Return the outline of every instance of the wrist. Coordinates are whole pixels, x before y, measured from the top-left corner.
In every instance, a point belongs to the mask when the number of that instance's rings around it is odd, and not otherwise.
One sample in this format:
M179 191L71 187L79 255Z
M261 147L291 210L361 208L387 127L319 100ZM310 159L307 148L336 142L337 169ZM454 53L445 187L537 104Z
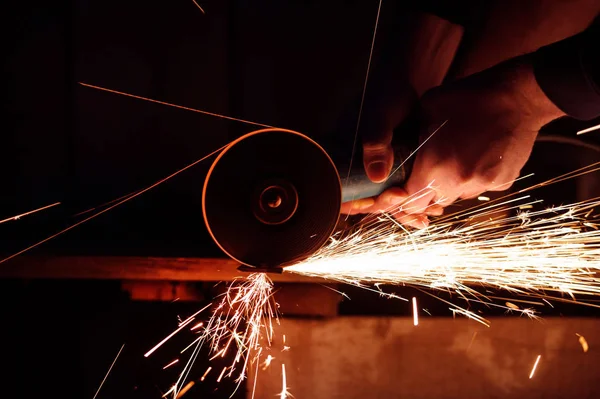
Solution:
M512 103L512 107L516 109L520 115L520 123L524 123L537 131L550 122L566 115L563 111L552 102L541 88L538 83L535 76L532 60L530 55L524 55L498 65L501 75L500 80L507 94L505 101Z

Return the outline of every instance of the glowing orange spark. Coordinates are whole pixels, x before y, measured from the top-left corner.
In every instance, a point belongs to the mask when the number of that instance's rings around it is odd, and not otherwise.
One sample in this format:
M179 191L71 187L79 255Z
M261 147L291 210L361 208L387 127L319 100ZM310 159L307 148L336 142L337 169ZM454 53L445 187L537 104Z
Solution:
M145 354L144 353L144 357L148 357L171 338L183 329L186 325L190 323L193 319L187 319L189 320L185 323L180 325L180 327L166 337L154 347Z
M541 358L541 355L538 355L534 365L530 373L529 378L530 379L534 378L533 377L539 362Z
M265 336L269 344L272 342L273 327L272 322L274 318L278 323L277 307L272 297L273 284L267 275L263 273L255 273L249 275L244 279L235 280L230 286L214 309L212 314L206 323L196 323L189 331L196 330L201 335L180 352L184 352L189 348L194 347L193 353L180 374L175 390L177 393L177 386L185 381L201 347L205 344L209 347L210 361L219 358L224 358L229 352L235 355L231 364L223 368L216 381L234 376L238 387L245 378L249 364L255 364L258 369L262 352L261 339ZM213 304L209 304L182 322L177 330L165 339L148 353L151 353L192 321L194 317ZM209 367L200 381L204 379L213 367Z
M279 396L280 396L280 399L285 399L289 396L291 396L288 391L287 383L286 379L286 375L285 364L282 364L282 390Z
M575 300L575 295L600 295L600 280L595 276L600 270L600 230L589 227L600 225L600 218L585 219L584 215L591 215L590 211L600 205L599 199L535 210L519 211L520 206L540 203L526 195L508 200L502 198L453 215L442 217L432 223L427 229L410 231L397 223L390 215L382 214L373 221L347 233L343 232L331 238L330 242L302 263L284 268L285 272L291 272L354 285L367 289L380 291L380 284L404 285L457 293L462 299L489 304L491 299L470 287L481 286L508 291L515 294L561 301ZM450 303L453 313L464 315L487 326L488 322L480 316ZM504 308L517 311L529 317L537 317L533 308L524 309L506 302Z
M198 323L190 329L192 331L197 329L203 326L204 323L202 322L200 322Z
M589 128L584 129L577 132L577 135L579 135L591 132L600 129L600 124Z
M182 397L184 395L192 388L195 383L194 381L190 381L184 388L180 390L176 397L176 399L178 399Z
M364 81L359 109L353 143L352 149L352 153L350 155L350 159L348 171L348 174L346 178L346 182L348 182L350 178L350 172L352 169L352 165L354 158L361 120L364 103L367 90L367 86L369 78L375 43L375 39L376 40L381 8L382 4L382 0L379 1L372 38L366 72Z
M211 361L218 357L223 357L225 355L226 351L225 347L224 349L223 349L215 354L215 355L210 358L209 361Z
M224 149L227 145L220 148L197 160L177 171L149 186L142 190L138 191L131 195L117 202L113 205L96 213L40 241L20 251L0 260L0 264L1 264L53 239L98 216L105 213L134 198L152 189L186 170L207 159Z
M163 367L163 371L164 370L170 367L179 362L179 359L176 359L174 360L168 364Z
M413 316L413 324L414 326L418 326L419 322L418 311L417 305L417 301L416 297L414 297L412 298Z
M61 204L61 202L57 202L53 204L52 204L42 207L23 213L7 218L3 220L0 220L0 224L10 221L14 221L18 220L23 217L26 216L51 208L60 204Z
M210 303L204 307L193 314L187 318L187 319L180 323L180 326L185 325L186 325L190 322L199 314L208 308L213 304L211 303ZM202 324L201 322L200 324Z
M103 379L94 396L93 399L95 399L100 391L103 385L111 371L113 367L120 355L125 345L126 344L123 344L112 363Z
M472 336L472 338L466 350L468 352L470 349L477 335L477 331L475 331Z
M224 367L216 381L219 382L220 382L224 374L227 369L227 367Z
M71 217L77 217L86 214L95 210L101 208L119 201L127 197L129 197L135 194L141 190L136 190L120 197L113 199L102 204L78 213L75 214Z
M193 341L186 347L180 352L182 354L197 343L201 341L203 339L201 335L200 337Z
M589 351L589 346L586 339L581 335L577 333L575 334L579 337L578 340L579 342L582 347L584 353L587 353L588 349Z
M168 396L168 395L176 390L176 385L173 385L169 390L162 395L162 398L164 398Z
M268 355L263 364L263 365L262 369L265 370L271 365L272 360L276 359L270 355Z
M158 104L163 105L194 112L223 119L240 122L244 123L263 127L272 128L273 126L232 117L210 112L174 104L149 98L119 91L89 84L81 82L78 83L81 85L90 88L132 98L146 101Z
M205 13L205 12L201 6L195 1L197 0L192 0L193 2L199 9L204 15Z
M200 380L200 381L204 381L206 377L212 369L212 368L210 365L202 376Z

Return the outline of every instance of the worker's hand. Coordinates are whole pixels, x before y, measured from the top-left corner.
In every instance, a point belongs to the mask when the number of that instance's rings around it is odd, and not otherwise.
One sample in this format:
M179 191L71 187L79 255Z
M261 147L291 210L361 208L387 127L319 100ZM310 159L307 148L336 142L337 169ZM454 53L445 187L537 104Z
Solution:
M396 209L395 216L401 223L421 228L428 224L427 214L439 214L442 208L459 199L473 198L485 191L500 191L508 189L516 178L529 157L539 129L552 120L564 115L544 94L537 84L527 57L521 57L464 79L432 90L425 95L422 101L425 121L421 141L426 140L434 130L439 129L423 146L417 154L412 172L403 190L392 189L385 192L376 199L371 199L372 205L361 209L362 213Z
M416 92L408 82L397 81L390 85L394 90L390 92L386 88L376 91L378 95L367 98L366 106L362 115L360 134L363 150L363 164L365 172L371 181L378 183L384 182L391 172L394 162L394 153L391 145L392 141L394 128L402 123L414 110L418 100L418 96ZM357 199L342 204L341 213L348 214L370 213L389 208L388 197L396 198L400 196L406 196L402 188L393 188L376 198Z

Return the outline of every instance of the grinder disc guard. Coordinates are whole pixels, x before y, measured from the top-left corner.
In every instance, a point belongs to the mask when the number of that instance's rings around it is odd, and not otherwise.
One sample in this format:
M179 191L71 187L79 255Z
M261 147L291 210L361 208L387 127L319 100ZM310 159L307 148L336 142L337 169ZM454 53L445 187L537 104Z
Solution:
M204 218L209 232L215 241L227 255L245 265L261 268L272 268L295 263L311 255L325 243L333 231L338 221L341 203L341 188L339 176L334 164L322 147L309 138L297 132L281 129L262 129L248 134L234 141L222 151L211 166L204 185L202 203Z

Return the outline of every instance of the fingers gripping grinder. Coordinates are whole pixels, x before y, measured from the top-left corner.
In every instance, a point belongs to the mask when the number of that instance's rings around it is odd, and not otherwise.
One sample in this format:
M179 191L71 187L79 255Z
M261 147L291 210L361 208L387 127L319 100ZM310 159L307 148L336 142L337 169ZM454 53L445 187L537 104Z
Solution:
M216 158L209 171L203 187L202 204L203 214L208 231L217 244L228 256L242 264L242 270L277 272L284 266L293 264L307 258L324 245L335 229L339 216L342 202L375 196L390 186L402 184L405 179L405 169L401 167L383 184L374 184L366 176L359 156L349 175L347 166L334 164L333 160L321 146L303 134L289 130L270 128L249 133L229 144ZM396 154L396 166L406 155Z

